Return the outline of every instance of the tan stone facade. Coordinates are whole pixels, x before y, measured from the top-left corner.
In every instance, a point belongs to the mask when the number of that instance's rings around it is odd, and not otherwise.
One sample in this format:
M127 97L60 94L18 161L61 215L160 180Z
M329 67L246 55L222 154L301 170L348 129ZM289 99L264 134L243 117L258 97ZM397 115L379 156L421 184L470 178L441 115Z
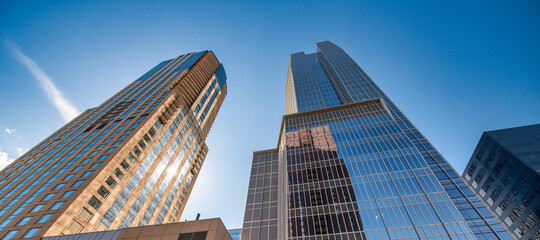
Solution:
M45 237L41 240L72 240L81 239L104 240L233 240L219 217L213 219L199 220L147 226L127 228L119 230L115 230L103 232L97 232L76 234L59 236Z
M37 239L43 236L49 236L109 230L134 226L156 224L179 221L180 217L208 151L205 139L227 93L226 77L222 66L210 50L185 54L160 64L116 94L98 107L87 110L22 156L0 173L0 239L16 239L20 238Z

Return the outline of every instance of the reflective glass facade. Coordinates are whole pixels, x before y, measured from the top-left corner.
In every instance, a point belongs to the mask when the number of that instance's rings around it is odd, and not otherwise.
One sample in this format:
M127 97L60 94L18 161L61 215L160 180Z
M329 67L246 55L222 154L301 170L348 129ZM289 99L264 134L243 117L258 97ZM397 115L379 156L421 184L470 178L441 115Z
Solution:
M228 232L230 235L232 239L233 240L240 240L241 238L242 229L229 229Z
M291 55L286 84L286 114L283 118L278 146L278 239L512 239L506 231L469 189L457 173L371 79L341 48L330 42L317 42L317 51L313 54L296 53ZM243 235L242 239L274 239L270 238L254 238Z
M162 62L98 107L87 110L19 158L0 173L0 239L36 238L47 236L114 229L126 227L178 221L208 150L204 141L226 94L226 77L223 67L211 51L202 51L187 54Z
M467 184L490 209L503 224L516 238L534 240L540 238L540 124L528 126L485 132L482 136L463 174Z

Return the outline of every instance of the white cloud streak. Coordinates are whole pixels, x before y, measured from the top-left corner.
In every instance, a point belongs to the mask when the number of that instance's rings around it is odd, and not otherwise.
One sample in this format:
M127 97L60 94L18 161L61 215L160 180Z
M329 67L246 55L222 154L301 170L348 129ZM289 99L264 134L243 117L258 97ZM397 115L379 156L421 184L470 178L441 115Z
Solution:
M52 81L41 69L33 60L24 54L19 49L15 43L5 41L6 43L12 51L16 60L27 68L40 84L43 89L47 95L48 98L60 113L63 119L67 122L75 117L80 113L77 109L69 100L65 98L63 93L58 89Z
M12 162L16 160L9 157L8 153L1 151L0 152L0 170L2 170Z
M12 134L13 134L17 131L14 129L12 129L6 128L5 131L6 132L11 135Z

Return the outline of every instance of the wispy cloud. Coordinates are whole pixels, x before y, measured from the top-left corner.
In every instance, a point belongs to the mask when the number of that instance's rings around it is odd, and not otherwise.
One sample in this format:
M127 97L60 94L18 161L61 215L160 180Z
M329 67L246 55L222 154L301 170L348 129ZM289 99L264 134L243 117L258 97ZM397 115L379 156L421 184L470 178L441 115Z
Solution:
M5 43L12 51L16 60L20 63L24 65L31 73L41 85L47 96L51 102L57 109L60 113L62 117L66 122L69 121L78 115L79 111L77 109L69 100L65 98L63 93L57 88L53 82L41 69L31 58L22 53L16 44L10 41L5 41Z
M14 148L16 149L19 156L21 156L28 150L25 150L19 147Z
M15 133L17 131L14 129L6 128L5 131L6 133L10 134L10 135Z

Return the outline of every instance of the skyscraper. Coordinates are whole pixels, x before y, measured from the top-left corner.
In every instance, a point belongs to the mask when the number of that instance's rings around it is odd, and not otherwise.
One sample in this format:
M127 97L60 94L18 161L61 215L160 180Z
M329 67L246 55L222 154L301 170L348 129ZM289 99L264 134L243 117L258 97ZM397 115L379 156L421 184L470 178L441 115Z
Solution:
M35 238L65 234L118 229L127 227L178 221L188 198L208 150L205 139L221 105L226 95L226 75L223 67L211 51L202 51L187 54L162 62L99 106L85 111L77 117L16 160L0 173L0 239Z
M317 43L317 53L307 54L302 52L291 55L286 81L286 113L283 117L277 148L254 153L242 235L242 240L269 239L512 239L509 235L462 181L458 174L405 116L345 51L329 41Z
M499 130L484 132L463 173L463 177L466 183L489 208L493 211L495 215L516 238L527 239L540 239L540 124L533 125Z

